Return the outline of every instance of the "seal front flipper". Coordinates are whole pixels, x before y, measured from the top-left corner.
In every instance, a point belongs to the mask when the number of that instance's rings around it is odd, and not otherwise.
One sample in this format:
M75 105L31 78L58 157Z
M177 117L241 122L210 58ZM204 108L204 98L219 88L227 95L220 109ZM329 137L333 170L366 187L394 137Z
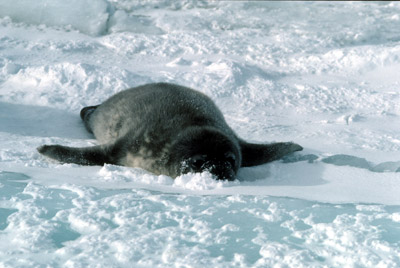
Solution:
M91 147L79 148L70 147L58 145L44 145L37 148L40 153L48 157L59 161L65 163L73 163L81 165L103 165L106 163L114 164L113 160L110 156L110 147L104 145L100 145Z
M259 165L279 159L286 155L290 154L297 151L301 151L303 149L300 145L290 142L285 142L266 144L258 144L248 143L244 141L240 141L241 152L242 156L242 162L241 166L246 167Z

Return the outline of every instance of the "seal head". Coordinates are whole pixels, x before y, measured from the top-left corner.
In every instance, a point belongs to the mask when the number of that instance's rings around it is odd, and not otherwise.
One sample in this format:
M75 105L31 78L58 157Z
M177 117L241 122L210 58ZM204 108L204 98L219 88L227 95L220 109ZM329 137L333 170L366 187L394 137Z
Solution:
M171 146L169 159L167 165L171 167L170 173L178 175L189 173L196 173L205 171L209 171L216 179L227 180L234 180L241 163L241 156L239 144L225 134L214 128L208 127L191 127L180 134L175 143Z

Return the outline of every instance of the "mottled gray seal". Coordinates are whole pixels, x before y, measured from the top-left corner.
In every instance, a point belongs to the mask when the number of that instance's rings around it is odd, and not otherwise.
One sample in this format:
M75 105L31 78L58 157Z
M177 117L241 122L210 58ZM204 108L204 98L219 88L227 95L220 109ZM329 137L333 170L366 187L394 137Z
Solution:
M175 177L186 173L208 171L218 179L224 179L233 180L239 168L257 165L276 160L286 155L303 149L300 145L289 142L262 144L249 143L239 138L227 124L221 112L210 98L201 93L186 87L167 83L155 83L132 88L116 94L100 105L82 108L81 117L87 130L93 134L101 145L84 148L75 148L58 145L43 145L37 149L41 154L65 163L74 163L82 165L102 165L106 163L142 168L157 174L163 174Z

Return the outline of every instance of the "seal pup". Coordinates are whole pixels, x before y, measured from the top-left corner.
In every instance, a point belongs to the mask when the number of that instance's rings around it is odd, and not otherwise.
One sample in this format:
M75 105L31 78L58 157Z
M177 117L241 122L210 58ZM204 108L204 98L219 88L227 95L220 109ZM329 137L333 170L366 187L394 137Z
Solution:
M165 174L174 178L182 174L208 171L217 179L234 180L239 168L259 165L279 159L288 154L302 150L300 145L289 142L262 144L249 143L239 138L227 124L221 112L210 98L203 94L190 88L168 83L156 83L139 86L117 93L101 104L96 106L89 106L82 109L80 115L87 130L94 135L101 145L83 148L75 148L58 145L44 145L38 148L39 153L64 163L74 163L82 165L102 165L106 163L134 167L140 167L156 174Z

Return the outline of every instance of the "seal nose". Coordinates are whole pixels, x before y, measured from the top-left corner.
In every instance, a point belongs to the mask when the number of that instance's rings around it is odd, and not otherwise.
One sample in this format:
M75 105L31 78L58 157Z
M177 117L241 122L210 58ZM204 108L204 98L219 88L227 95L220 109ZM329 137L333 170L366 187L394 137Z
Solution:
M206 156L204 155L194 155L190 160L188 164L191 171L197 173L195 172L200 172L204 170L207 164Z

